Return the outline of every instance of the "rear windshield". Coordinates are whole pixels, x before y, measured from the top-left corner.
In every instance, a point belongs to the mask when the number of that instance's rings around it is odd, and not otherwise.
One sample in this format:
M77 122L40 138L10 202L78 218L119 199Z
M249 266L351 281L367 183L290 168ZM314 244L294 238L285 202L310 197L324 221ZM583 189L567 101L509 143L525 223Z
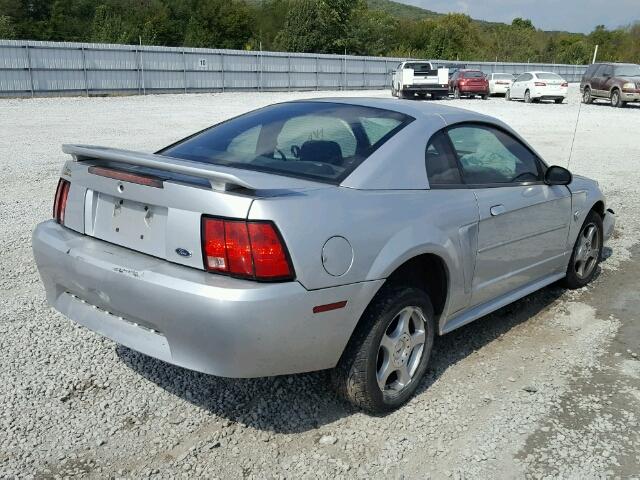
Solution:
M559 76L553 73L536 73L536 77L539 79L546 80L562 80L562 77Z
M502 79L513 80L513 75L509 74L500 73L496 73L492 75L494 79Z
M408 63L407 65L406 63L404 68L409 69L413 69L415 74L415 72L422 73L426 73L432 70L432 68L431 64L427 63Z
M306 102L302 101L279 104L257 110L217 125L162 150L158 154L204 163L265 172L331 183L339 183L378 148L414 119L398 112L375 108L325 102Z
M466 72L462 72L462 76L465 78L484 78L484 73L479 71L464 71Z
M640 77L640 65L622 65L615 67L615 76L622 77Z

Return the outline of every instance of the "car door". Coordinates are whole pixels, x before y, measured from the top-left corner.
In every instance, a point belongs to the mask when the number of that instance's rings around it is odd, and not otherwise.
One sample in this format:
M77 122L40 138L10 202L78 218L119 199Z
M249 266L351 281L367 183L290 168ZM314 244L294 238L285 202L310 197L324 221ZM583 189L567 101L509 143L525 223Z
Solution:
M479 226L471 304L478 305L564 270L567 263L567 241L571 215L571 196L568 188L564 186L548 186L543 182L545 166L530 149L509 133L491 125L476 123L455 125L447 130L457 156L465 184L475 193L479 210Z
M517 78L511 86L510 91L510 96L513 98L522 98L524 94L523 82L525 82L528 74L522 74Z
M611 89L613 85L614 79L614 67L611 65L607 65L604 69L601 79L601 83L599 87L600 95L607 98L610 98Z
M601 97L605 95L603 87L609 65L604 64L599 66L592 79L591 78L591 83L592 95L595 96Z

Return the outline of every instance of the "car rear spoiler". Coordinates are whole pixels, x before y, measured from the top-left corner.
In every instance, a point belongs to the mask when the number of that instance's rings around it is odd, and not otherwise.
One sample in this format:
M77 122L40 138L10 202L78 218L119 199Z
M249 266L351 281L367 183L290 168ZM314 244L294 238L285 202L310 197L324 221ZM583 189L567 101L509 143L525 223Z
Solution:
M243 188L255 191L264 188L273 188L273 185L268 185L264 175L257 172L240 172L236 169L159 155L98 146L66 144L61 147L63 152L71 155L75 161L80 162L92 160L104 160L151 168L205 179L209 181L213 190L224 191L229 191Z

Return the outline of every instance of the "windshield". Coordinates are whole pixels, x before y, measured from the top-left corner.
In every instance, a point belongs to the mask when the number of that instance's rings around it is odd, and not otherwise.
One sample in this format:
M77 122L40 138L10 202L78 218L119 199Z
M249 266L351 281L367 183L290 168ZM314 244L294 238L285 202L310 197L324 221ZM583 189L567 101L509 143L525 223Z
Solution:
M484 78L484 73L479 71L464 71L466 72L462 72L462 76L465 78Z
M432 70L432 68L431 64L427 63L407 63L404 68L409 69L413 69L415 74L415 72L422 73L426 73Z
M620 77L640 77L640 65L624 65L620 66L615 66L615 76Z
M537 78L543 80L562 80L562 77L559 76L553 73L536 73Z
M348 176L354 169L414 118L400 113L382 109L327 102L306 102L302 101L273 105L241 116L220 124L168 147L158 153L167 156L211 164L272 173L331 183L338 183Z
M492 75L494 79L498 79L513 80L513 75L509 74L500 73L496 73Z

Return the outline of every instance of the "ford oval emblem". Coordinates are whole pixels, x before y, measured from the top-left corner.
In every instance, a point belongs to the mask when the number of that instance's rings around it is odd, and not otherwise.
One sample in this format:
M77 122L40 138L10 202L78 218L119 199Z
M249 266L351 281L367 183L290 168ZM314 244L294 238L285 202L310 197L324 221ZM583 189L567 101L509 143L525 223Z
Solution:
M192 256L192 254L190 251L183 248L176 248L175 251L178 255L183 257L187 257L187 258Z

